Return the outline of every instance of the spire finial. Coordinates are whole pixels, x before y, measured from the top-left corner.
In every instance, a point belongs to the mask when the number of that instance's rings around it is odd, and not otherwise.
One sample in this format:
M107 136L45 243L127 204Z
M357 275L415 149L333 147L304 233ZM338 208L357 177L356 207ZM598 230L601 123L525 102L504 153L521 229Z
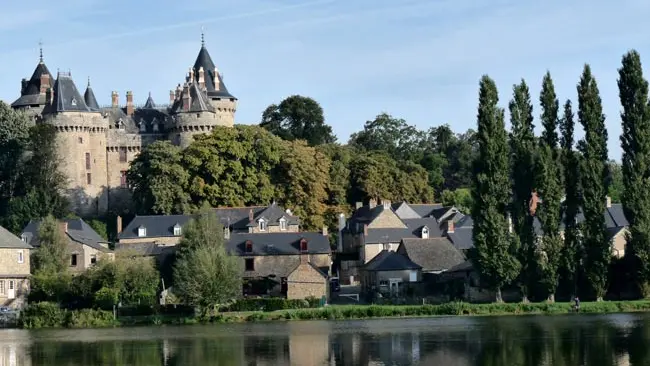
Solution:
M39 40L39 46L40 60L41 64L43 61L43 49L42 45L43 45L42 41Z
M151 98L151 92L149 92L148 95L149 98Z
M205 46L204 31L204 26L201 26L201 46L203 47Z
M88 75L87 87L90 87L90 78Z

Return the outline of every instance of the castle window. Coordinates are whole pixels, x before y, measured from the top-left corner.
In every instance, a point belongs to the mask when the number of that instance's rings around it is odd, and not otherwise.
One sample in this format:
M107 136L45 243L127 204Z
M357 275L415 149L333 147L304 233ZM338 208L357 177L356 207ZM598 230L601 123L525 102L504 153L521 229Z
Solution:
M71 266L75 267L77 266L78 258L78 254L72 254L71 256L71 260L70 262Z
M225 228L224 226L224 238L226 239L230 239L230 228L226 226Z
M127 188L128 186L127 177L126 173L128 172L126 170L122 170L120 173L120 186L123 188Z
M118 129L123 130L124 128L124 124L122 120L123 119L119 119L116 124L118 128Z
M74 106L78 105L77 104L77 102L75 98L74 97L71 101L71 105Z
M89 170L91 169L91 158L90 153L85 153L85 161L86 169Z
M18 254L17 262L20 264L24 263L24 254L23 250L18 250L17 254Z
M87 184L90 185L92 184L91 173L87 173L86 178L87 176Z
M27 242L27 236L26 234L22 234L21 236L21 240L24 242Z
M79 136L78 141L81 145L83 143L83 139L84 138L80 137Z
M127 148L125 147L120 147L119 150L119 161L122 162L127 162Z

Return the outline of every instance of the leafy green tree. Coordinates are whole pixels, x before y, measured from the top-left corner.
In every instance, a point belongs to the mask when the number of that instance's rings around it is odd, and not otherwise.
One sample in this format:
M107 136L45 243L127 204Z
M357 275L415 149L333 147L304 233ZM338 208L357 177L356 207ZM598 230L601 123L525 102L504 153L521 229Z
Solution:
M564 187L565 198L563 207L564 231L564 243L562 253L563 260L561 266L563 277L566 281L566 287L570 288L573 297L577 296L577 281L580 261L583 256L583 249L579 234L579 225L577 222L577 218L580 208L580 185L581 181L580 176L580 162L578 153L573 149L575 124L571 101L567 100L564 105L563 116L560 122L560 129L562 134L560 139L562 167L563 167Z
M270 106L263 112L262 119L260 126L268 130L272 133L286 140L305 140L311 146L334 143L337 137L333 134L332 127L326 124L322 108L314 99L298 95L293 95L285 99L278 105L274 104Z
M622 165L614 160L610 160L607 162L608 180L608 195L611 199L611 203L621 203L625 188L624 184L623 177Z
M0 210L4 209L11 198L15 197L19 190L22 166L23 166L29 139L29 123L26 115L12 110L10 106L0 100Z
M607 272L611 257L611 244L607 237L604 215L607 191L607 171L606 166L608 158L607 143L607 131L605 125L605 117L602 111L602 106L597 83L593 76L589 65L585 65L581 79L577 87L579 108L578 116L586 135L580 142L578 147L583 156L581 166L582 206L585 218L583 233L586 256L585 270L588 279L598 300L602 300L607 290Z
M183 237L179 245L178 258L174 267L174 291L185 303L199 307L205 316L217 305L222 304L240 295L242 290L241 267L238 257L229 255L225 247L224 241L223 228L213 212L204 208L184 227Z
M648 81L644 78L640 55L635 51L631 51L623 56L618 82L620 100L623 108L621 115L623 133L621 137L621 145L623 150L622 165L622 172L624 187L622 201L626 216L630 223L628 243L626 250L626 254L631 261L635 272L635 279L644 297L650 296L650 198L648 194L648 173L650 169L650 110L648 106Z
M536 264L535 257L535 243L536 237L533 226L534 217L531 212L530 204L535 187L534 176L534 164L536 151L533 120L533 108L528 87L523 79L520 84L513 86L513 98L509 104L510 117L512 130L510 134L512 185L513 198L511 210L514 230L519 240L518 259L522 267L519 280L524 303L528 301L529 290L535 281Z
M353 152L351 147L334 144L318 145L317 149L329 159L330 163L329 178L327 184L327 195L328 193L327 205L334 206L343 207L349 204L347 198L350 187L350 164Z
M67 240L57 220L52 216L46 216L40 223L38 229L38 248L33 252L34 260L33 264L36 271L41 270L56 273L64 272L68 269Z
M138 213L163 214L176 214L185 212L190 209L190 198L188 194L189 174L183 165L181 149L166 141L159 141L145 147L132 163L127 173L127 178L133 194L133 199Z
M501 291L502 287L514 280L518 275L521 265L511 251L512 243L506 216L510 197L508 146L507 135L505 128L503 109L498 107L498 94L495 82L486 75L480 81L478 114L477 118L478 130L478 157L474 165L474 180L472 188L472 196L474 204L472 208L472 217L474 221L473 238L475 249L473 254L474 264L481 275L482 281L496 291L496 302L502 302Z
M407 160L416 161L421 158L423 143L423 133L413 126L407 124L404 119L395 118L386 113L382 113L373 120L365 123L363 131L352 134L350 138L349 145L361 150L379 152L383 152L387 155L398 160Z
M444 190L441 195L441 201L444 206L454 206L462 212L466 214L470 214L471 208L473 205L472 199L471 190L466 188L459 188L453 191L451 190Z
M537 210L536 215L540 220L542 231L540 259L538 263L541 272L540 281L547 293L549 302L554 302L555 294L559 281L559 274L558 270L561 262L562 249L563 243L560 234L561 212L561 205L563 190L561 178L561 163L557 152L559 139L557 133L559 122L559 104L550 73L546 73L543 80L540 101L542 110L541 119L543 130L539 150L539 161L536 165L536 174L537 190L543 201Z

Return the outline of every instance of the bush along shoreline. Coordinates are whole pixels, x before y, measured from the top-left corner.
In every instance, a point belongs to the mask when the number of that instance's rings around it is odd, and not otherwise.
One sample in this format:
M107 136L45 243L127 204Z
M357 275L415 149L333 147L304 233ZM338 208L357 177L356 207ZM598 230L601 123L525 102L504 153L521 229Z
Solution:
M62 309L52 303L37 303L31 305L22 312L19 326L26 329L49 328L91 328L131 326L254 322L259 321L320 320L333 320L414 317L459 316L553 315L575 313L571 303L529 303L475 304L456 302L437 305L356 305L317 307L316 303L304 300L258 299L251 301L240 301L220 310L238 309L234 311L217 312L209 316L199 316L186 313L152 313L148 315L124 315L114 319L111 311L88 309L74 310ZM581 304L580 314L600 314L650 311L650 301L622 301L618 302L586 302Z

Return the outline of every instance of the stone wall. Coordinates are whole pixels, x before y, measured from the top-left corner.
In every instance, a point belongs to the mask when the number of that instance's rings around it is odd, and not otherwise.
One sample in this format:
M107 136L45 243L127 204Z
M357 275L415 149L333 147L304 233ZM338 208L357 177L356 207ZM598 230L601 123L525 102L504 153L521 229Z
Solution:
M29 290L30 262L30 249L0 248L0 306L4 307L7 306L13 308L22 308L26 303L26 297ZM10 283L12 283L15 293L15 298L11 299L8 298ZM22 263L19 262L19 254L22 250Z
M121 244L128 244L149 243L155 243L161 245L170 246L177 245L180 241L182 237L180 236L169 236L167 237L152 237L136 238L120 239L119 242Z
M30 249L0 248L0 276L11 275L28 276L30 273ZM19 262L19 252L23 253L23 259L22 263Z
M329 294L328 287L328 281L325 276L306 261L302 261L298 267L287 277L287 299L301 299L311 297L320 298Z
M72 272L77 273L82 272L89 268L93 265L92 258L95 258L95 262L105 258L112 260L114 257L113 253L109 253L103 252L89 246L73 241L69 241L67 246L68 258L68 263ZM77 262L76 266L72 266L72 255L77 255Z
M405 228L407 227L399 217L390 209L384 209L368 226L369 229L376 228Z
M265 231L260 231L258 225L254 226L250 226L249 229L249 233L271 233L292 232L300 232L299 227L299 225L287 225L287 230L282 230L280 229L280 225L267 225L267 227Z

